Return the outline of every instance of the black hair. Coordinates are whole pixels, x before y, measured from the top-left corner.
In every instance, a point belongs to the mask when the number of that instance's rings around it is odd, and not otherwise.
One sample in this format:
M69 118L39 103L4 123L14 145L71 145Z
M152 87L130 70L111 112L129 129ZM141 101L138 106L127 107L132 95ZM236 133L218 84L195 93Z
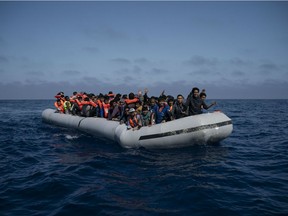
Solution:
M199 88L195 87L192 89L192 92L193 94L196 89L199 93Z
M104 98L104 100L109 100L109 96L107 95L105 95Z
M148 106L143 106L142 111L148 111L148 109L149 111Z
M206 93L202 92L200 94L200 98L203 96L207 97Z
M135 94L131 92L130 94L129 92L129 99L131 100L135 98Z
M178 99L178 97L182 97L184 99L183 95L182 94L178 94L177 97Z
M169 98L167 102L169 103L171 100L174 104L174 99L170 98Z

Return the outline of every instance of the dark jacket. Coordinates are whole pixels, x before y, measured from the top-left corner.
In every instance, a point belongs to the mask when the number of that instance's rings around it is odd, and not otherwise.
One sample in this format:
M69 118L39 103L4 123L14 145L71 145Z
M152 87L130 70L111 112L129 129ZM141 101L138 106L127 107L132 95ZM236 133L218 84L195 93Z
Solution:
M184 104L179 104L177 101L173 106L171 113L174 119L177 119L182 118L188 115L186 113L187 109L187 106Z
M204 109L208 109L209 108L204 101L205 100L203 100L199 97L193 97L193 94L189 94L187 98L186 105L188 108L188 115L193 115L202 114L202 106Z

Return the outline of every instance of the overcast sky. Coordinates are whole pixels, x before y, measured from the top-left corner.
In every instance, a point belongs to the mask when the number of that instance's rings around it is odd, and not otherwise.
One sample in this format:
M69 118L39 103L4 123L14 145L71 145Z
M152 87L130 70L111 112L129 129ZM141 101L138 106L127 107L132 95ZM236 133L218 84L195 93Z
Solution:
M41 99L52 98L57 92L63 91L69 96L74 90L106 94L110 90L116 93L126 93L147 87L150 91L149 95L159 95L164 88L167 94L176 95L180 93L186 96L194 86L206 89L209 98L280 98L288 99L288 2L0 2L0 99Z

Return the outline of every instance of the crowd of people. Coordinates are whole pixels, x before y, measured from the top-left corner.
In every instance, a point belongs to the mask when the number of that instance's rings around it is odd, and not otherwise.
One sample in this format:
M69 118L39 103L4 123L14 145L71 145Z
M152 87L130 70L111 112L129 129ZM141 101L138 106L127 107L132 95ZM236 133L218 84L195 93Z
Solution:
M64 92L60 92L55 96L56 100L54 104L59 113L76 115L86 117L96 117L105 118L109 120L118 121L122 124L126 124L128 129L137 130L144 126L149 126L185 117L187 116L201 114L204 109L208 109L217 103L215 101L208 106L205 102L206 97L205 88L199 93L199 88L195 87L189 94L186 99L180 94L175 98L170 95L166 96L164 90L159 97L154 97L156 96L149 97L147 88L144 90L144 94L140 91L135 95L132 91L129 95L115 94L111 91L107 94L103 95L103 94L96 95L92 93L88 94L84 92L73 92L73 96L65 96Z

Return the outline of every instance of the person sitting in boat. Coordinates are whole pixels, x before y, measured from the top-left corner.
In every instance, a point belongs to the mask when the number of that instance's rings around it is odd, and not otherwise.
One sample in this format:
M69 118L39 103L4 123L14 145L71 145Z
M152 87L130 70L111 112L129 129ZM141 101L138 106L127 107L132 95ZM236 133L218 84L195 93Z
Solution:
M109 120L117 121L120 120L121 114L121 108L119 103L119 99L115 98L114 100L110 101L110 105L108 117Z
M104 96L101 92L98 96L98 99L96 101L97 106L96 111L96 116L98 117L102 117L103 119L104 115L103 105L104 101Z
M141 117L136 111L134 108L130 108L129 113L129 115L127 123L127 129L138 130L142 127L142 122Z
M169 117L168 121L169 121L173 120L172 111L174 103L174 98L170 95L171 96L167 96L167 104L169 107Z
M120 118L120 124L126 124L127 125L129 114L129 112L130 108L126 106L124 106L124 110Z
M177 119L182 118L187 116L187 108L185 104L183 102L184 98L183 95L179 94L177 97L177 100L173 106L171 113L172 115L172 119Z
M138 100L135 104L135 108L137 113L140 114L141 114L142 110L142 104L140 100Z
M70 103L73 99L73 101L77 99L77 94L78 94L75 90L72 95L70 97Z
M69 96L65 96L65 102L63 103L64 113L67 114L71 114L72 113L71 109L72 107Z
M200 94L200 97L204 102L207 97L206 92L205 94L205 90L204 88ZM208 107L209 108L217 104L216 103L215 101L211 103ZM202 113L204 110L203 109L203 105L201 108L202 108Z
M103 117L108 119L109 109L110 107L109 96L105 95L104 97L104 101L102 105L103 107L103 114L104 116Z
M202 109L206 109L206 110L213 106L215 104L212 104L209 106L206 105L205 101L200 98L199 93L199 88L195 87L194 87L190 93L187 98L186 105L188 108L188 115L194 115L201 114L203 113Z
M90 117L95 116L97 104L91 99L87 96L81 103L82 107L81 114L81 116L86 117Z
M55 102L54 105L56 108L56 112L63 113L64 113L64 109L63 102L59 97Z
M81 113L82 107L82 102L81 104L82 100L82 96L78 95L76 99L75 99L73 104L72 107L72 115L79 115L80 117Z
M153 95L150 99L150 104L149 102L150 106L150 111L155 114L157 111L159 107L157 104L157 101L155 97Z
M158 101L159 106L155 114L155 116L156 124L163 123L169 120L170 118L169 106L166 103L164 98L162 97L160 97Z
M149 107L146 105L144 105L142 109L141 115L142 121L143 126L150 126L154 124L155 124L154 115L149 111Z

